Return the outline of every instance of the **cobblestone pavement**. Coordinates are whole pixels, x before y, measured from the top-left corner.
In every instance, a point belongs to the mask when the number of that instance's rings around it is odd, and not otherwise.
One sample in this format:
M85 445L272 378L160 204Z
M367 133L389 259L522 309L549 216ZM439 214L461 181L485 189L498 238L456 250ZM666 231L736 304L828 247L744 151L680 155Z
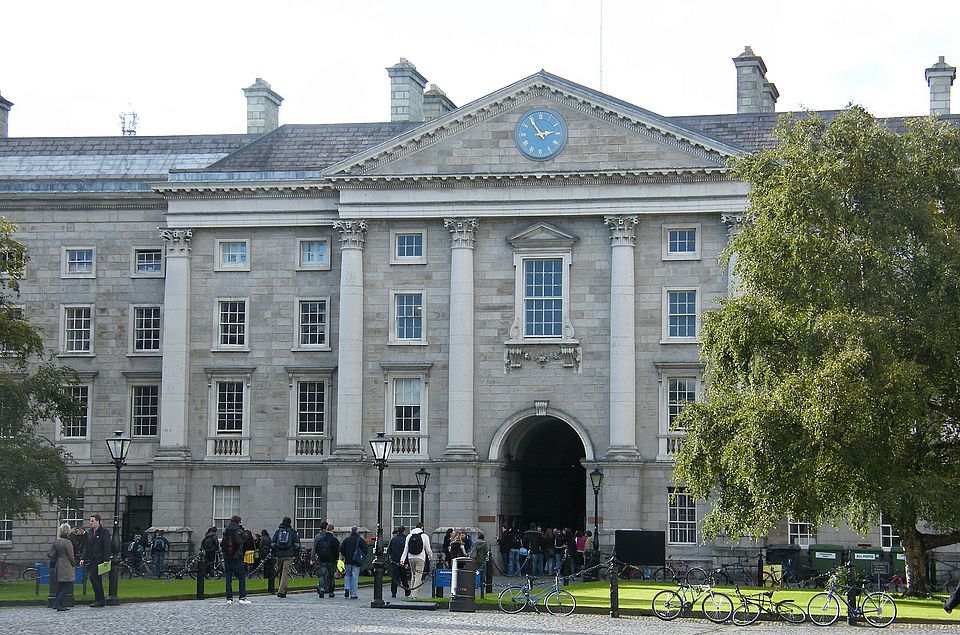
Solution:
M307 633L366 633L408 635L458 634L469 635L497 634L524 635L550 634L595 635L604 633L658 635L695 635L703 633L748 633L752 635L824 635L825 629L811 625L794 626L778 623L756 624L744 631L734 625L716 625L704 620L683 618L667 623L651 617L627 617L613 619L605 615L576 614L566 618L540 614L505 615L497 611L462 613L370 609L372 589L361 589L360 600L348 600L342 597L320 599L313 593L290 594L284 599L271 596L251 596L252 605L227 605L223 598L200 601L178 601L124 604L120 606L93 609L81 604L66 613L38 607L0 608L0 632L21 635L48 635L60 632L137 635L141 633L180 635L194 633L246 633L278 632L286 634ZM883 632L909 634L958 632L956 625L894 625ZM873 631L870 626L850 627L839 623L826 631L840 634Z

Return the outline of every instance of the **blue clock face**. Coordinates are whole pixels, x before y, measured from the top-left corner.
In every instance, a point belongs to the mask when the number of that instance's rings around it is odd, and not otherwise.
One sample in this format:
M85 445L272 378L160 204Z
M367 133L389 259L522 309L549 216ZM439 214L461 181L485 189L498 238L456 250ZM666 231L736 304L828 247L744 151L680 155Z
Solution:
M523 115L517 123L514 135L517 148L527 158L540 161L551 159L562 150L567 140L567 128L565 122L556 114L548 110L534 110Z

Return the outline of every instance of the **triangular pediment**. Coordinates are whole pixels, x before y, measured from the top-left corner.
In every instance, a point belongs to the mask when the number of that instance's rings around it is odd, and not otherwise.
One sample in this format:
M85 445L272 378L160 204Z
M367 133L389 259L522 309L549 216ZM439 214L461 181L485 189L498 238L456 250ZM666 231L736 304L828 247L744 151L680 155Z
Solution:
M482 178L527 177L545 174L591 175L632 172L663 175L668 173L725 171L728 158L742 154L743 150L697 131L682 127L654 113L542 71L336 164L324 171L325 176L336 179L366 178L385 179L412 178ZM515 145L514 130L524 114L542 108L557 114L567 127L567 142L562 151L548 161L532 160Z
M547 222L540 221L513 235L507 237L507 241L515 250L548 248L570 248L579 238L566 232Z

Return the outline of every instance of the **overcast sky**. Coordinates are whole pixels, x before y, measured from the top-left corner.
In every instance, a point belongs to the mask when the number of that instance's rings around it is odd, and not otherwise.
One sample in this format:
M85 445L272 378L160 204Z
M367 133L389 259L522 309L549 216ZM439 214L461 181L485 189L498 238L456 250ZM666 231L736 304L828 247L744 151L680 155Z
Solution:
M748 43L764 60L781 96L776 110L840 108L853 101L877 115L921 115L929 112L929 92L923 72L943 54L947 62L960 67L960 3L955 0L901 2L832 0L766 1L602 0L593 0L379 1L206 0L126 1L3 0L0 10L2 52L0 94L15 104L10 116L9 136L119 135L119 113L132 109L139 114L139 135L189 134L245 132L245 101L241 89L262 76L283 98L280 123L323 123L389 120L389 84L385 68L406 57L459 106L542 69L665 115L728 113L735 111L735 75L732 60Z

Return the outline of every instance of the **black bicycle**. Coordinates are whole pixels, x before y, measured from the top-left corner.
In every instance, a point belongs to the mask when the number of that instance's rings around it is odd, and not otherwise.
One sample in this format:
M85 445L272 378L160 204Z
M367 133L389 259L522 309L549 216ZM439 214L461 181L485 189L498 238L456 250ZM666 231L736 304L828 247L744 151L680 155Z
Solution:
M773 596L776 591L770 590L748 595L743 593L738 585L735 586L736 596L732 620L735 625L742 626L752 624L757 621L762 613L776 616L790 623L797 624L805 622L807 615L803 608L790 599L774 601Z

